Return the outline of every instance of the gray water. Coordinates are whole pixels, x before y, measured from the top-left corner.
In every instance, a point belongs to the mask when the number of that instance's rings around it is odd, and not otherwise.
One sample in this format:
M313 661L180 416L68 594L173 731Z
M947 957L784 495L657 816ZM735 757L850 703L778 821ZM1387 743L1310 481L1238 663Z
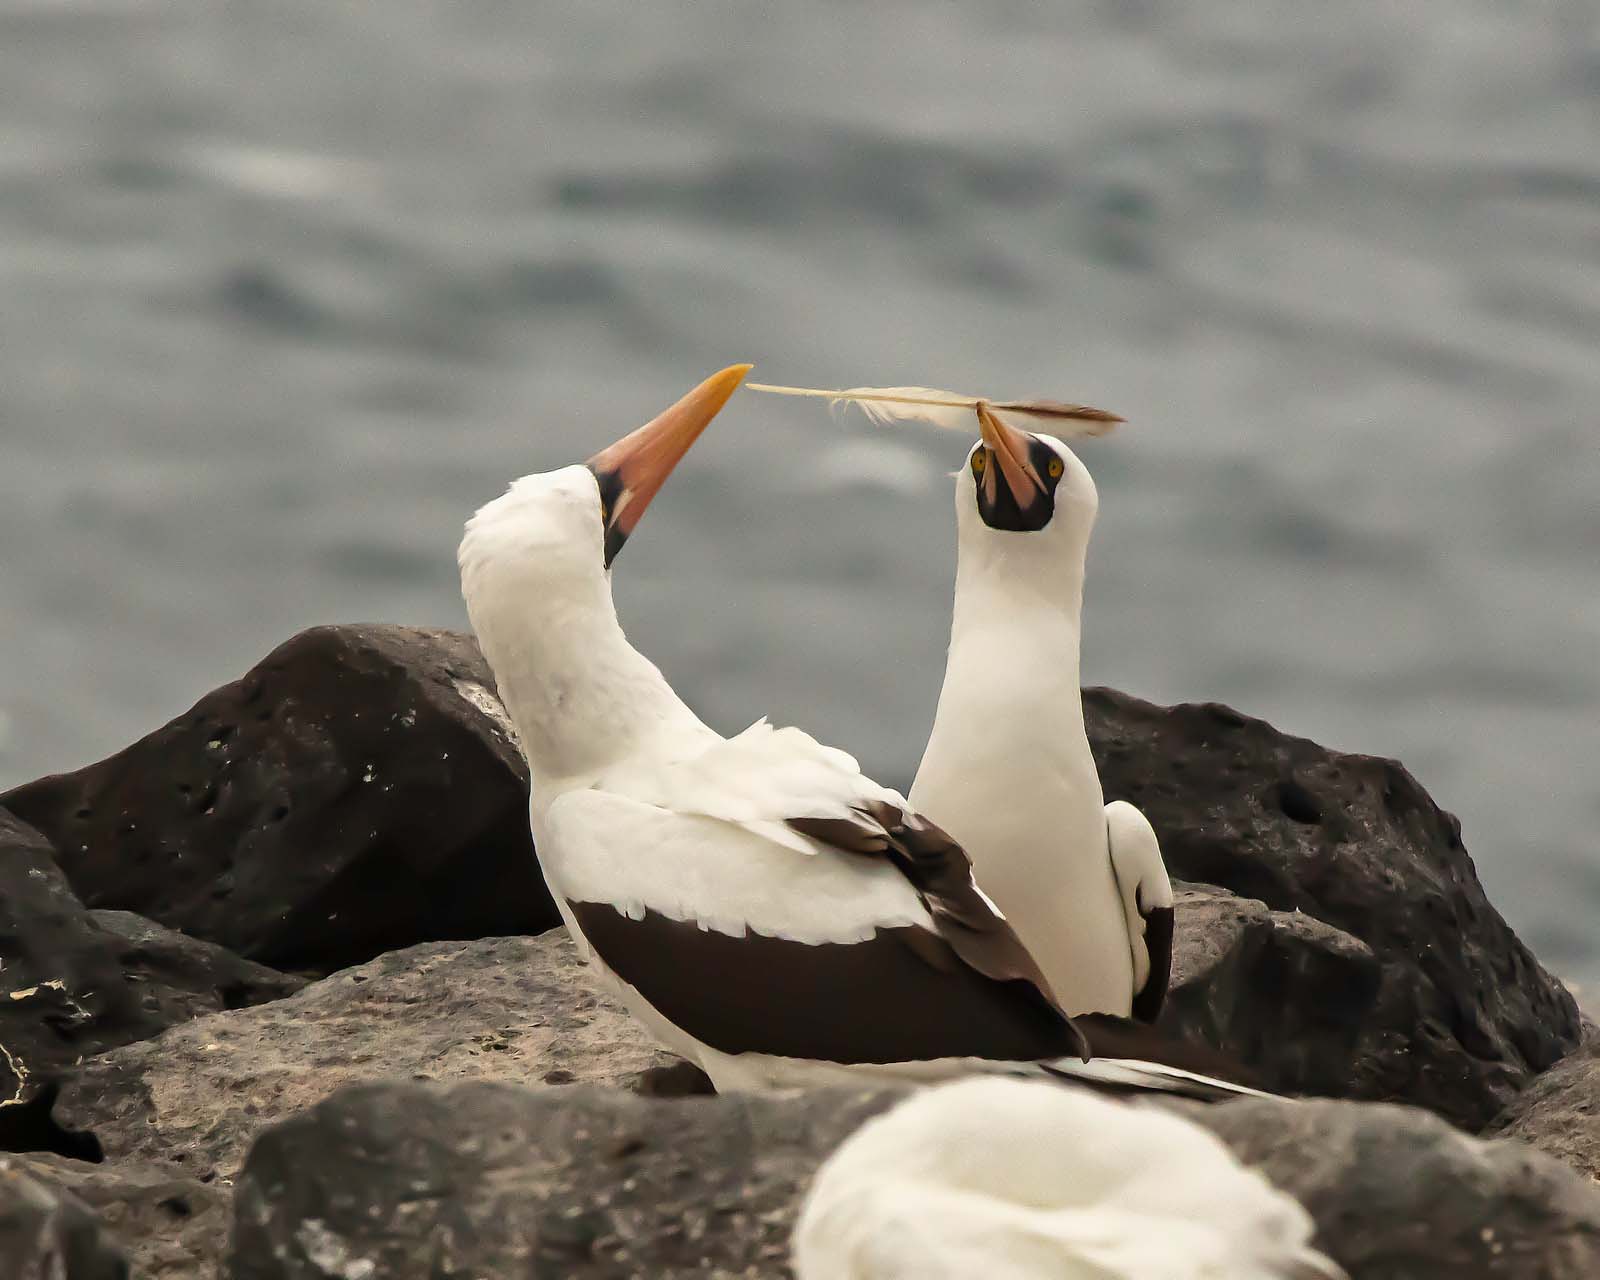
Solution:
M452 558L462 519L515 475L577 460L650 416L713 368L748 358L769 382L914 383L1082 400L1124 413L1128 427L1081 450L1103 494L1089 586L1083 675L1159 700L1218 699L1340 748L1399 756L1462 822L1490 894L1549 964L1575 979L1600 981L1597 741L1600 652L1600 8L1592 0L1036 3L784 5L273 0L271 4L153 0L0 0L0 786L97 759L149 731L305 625L343 619L465 625ZM715 726L734 731L763 713L805 726L902 785L913 773L939 688L954 553L948 479L966 440L834 421L818 405L737 398L664 492L618 566L617 591L630 632Z

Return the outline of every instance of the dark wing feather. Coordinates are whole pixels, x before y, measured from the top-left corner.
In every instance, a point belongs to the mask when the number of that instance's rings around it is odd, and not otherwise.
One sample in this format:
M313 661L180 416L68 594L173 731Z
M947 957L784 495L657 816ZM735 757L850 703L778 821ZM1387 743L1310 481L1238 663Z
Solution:
M849 853L886 858L913 885L931 914L939 935L962 960L990 979L1029 982L1054 1006L1054 997L1038 966L1011 927L977 888L969 859L961 845L938 826L907 809L885 802L877 802L854 810L855 818L791 818L787 823L792 829Z
M710 1047L730 1054L753 1053L848 1064L908 1062L970 1057L1008 1063L1081 1056L1084 1044L1075 1027L1027 981L991 979L962 960L938 935L916 925L884 928L862 942L808 943L750 932L738 937L647 910L633 919L606 902L569 902L582 934L599 958L668 1020Z

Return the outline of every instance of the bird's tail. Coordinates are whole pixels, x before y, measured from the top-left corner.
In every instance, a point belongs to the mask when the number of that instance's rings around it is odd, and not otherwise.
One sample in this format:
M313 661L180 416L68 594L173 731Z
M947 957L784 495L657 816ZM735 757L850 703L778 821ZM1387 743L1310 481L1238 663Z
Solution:
M1103 1093L1125 1096L1137 1094L1162 1093L1208 1102L1276 1096L1251 1087L1177 1067L1135 1059L1097 1057L1086 1060L1068 1058L1038 1062L1037 1067L1049 1077L1082 1085Z
M1349 1280L1349 1274L1330 1258L1308 1246L1293 1258L1290 1263L1291 1268L1286 1274L1286 1280Z
M1039 1064L1049 1076L1073 1080L1109 1093L1163 1092L1213 1102L1239 1098L1275 1096L1255 1086L1247 1069L1216 1049L1160 1034L1146 1024L1106 1014L1075 1015L1072 1020L1087 1045L1088 1055L1084 1060L1064 1059Z

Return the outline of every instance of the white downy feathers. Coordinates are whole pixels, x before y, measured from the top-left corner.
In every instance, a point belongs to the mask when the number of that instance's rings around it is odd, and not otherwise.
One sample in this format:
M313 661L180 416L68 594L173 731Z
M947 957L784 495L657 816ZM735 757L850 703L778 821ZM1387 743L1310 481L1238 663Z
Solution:
M1020 419L1036 430L1045 430L1063 439L1104 435L1124 419L1100 409L1045 399L1023 400L989 400L926 387L860 387L834 390L745 383L747 389L774 394L829 399L834 407L844 404L857 405L873 423L920 422L946 429L970 431L976 427L976 408L981 402L1010 426L1018 427Z
M862 1126L820 1167L802 1207L793 1237L793 1264L799 1280L971 1280L1335 1280L1349 1280L1344 1271L1314 1246L1315 1225L1303 1206L1241 1162L1213 1134L1177 1114L1047 1084L984 1077L924 1090Z

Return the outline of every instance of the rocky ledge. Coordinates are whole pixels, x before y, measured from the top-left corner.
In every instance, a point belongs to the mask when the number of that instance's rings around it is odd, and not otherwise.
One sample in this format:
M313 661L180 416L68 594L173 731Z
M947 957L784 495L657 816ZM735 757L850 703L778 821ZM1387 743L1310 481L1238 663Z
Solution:
M292 638L245 676L110 760L0 795L0 1150L14 1151L0 1170L0 1249L21 1276L150 1277L784 1275L784 1237L803 1182L838 1141L891 1095L671 1099L707 1090L704 1078L656 1049L630 1019L590 989L546 897L525 827L527 773L471 638L398 627L323 627ZM1179 885L1174 990L1163 1025L1246 1061L1268 1088L1347 1102L1230 1104L1196 1116L1312 1210L1327 1248L1357 1277L1597 1275L1600 1071L1571 996L1544 972L1485 898L1455 824L1395 762L1337 754L1219 706L1157 707L1108 690L1088 690L1085 709L1109 796L1130 798L1151 816Z
M781 1277L797 1202L820 1162L865 1119L893 1102L895 1094L823 1092L770 1097L740 1096L660 1103L589 1087L540 1091L481 1083L444 1089L392 1084L352 1089L267 1132L254 1146L238 1183L232 1261L235 1280L320 1280L324 1277L524 1276ZM1423 1280L1502 1276L1571 1280L1600 1274L1600 1192L1556 1161L1514 1142L1479 1142L1419 1110L1369 1104L1250 1101L1197 1110L1193 1116L1308 1207L1318 1228L1317 1245L1361 1280Z

